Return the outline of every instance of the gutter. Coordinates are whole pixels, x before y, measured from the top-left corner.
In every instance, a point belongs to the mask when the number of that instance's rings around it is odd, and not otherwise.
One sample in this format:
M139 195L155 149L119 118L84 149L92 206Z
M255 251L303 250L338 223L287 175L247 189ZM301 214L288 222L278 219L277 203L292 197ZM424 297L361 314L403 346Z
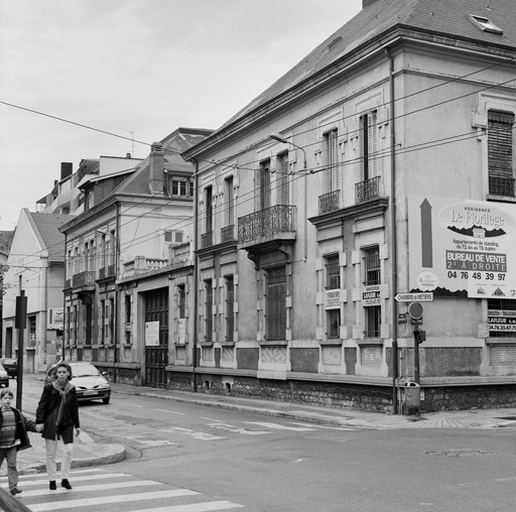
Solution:
M398 376L398 329L397 318L398 314L397 301L394 299L397 292L397 247L396 224L396 187L395 181L396 177L395 156L395 115L394 110L395 106L394 93L394 59L387 46L384 51L386 56L389 60L390 111L390 122L391 126L390 135L391 180L390 197L391 250L391 280L390 295L392 315L391 321L392 323L392 392L393 414L398 414L397 382Z

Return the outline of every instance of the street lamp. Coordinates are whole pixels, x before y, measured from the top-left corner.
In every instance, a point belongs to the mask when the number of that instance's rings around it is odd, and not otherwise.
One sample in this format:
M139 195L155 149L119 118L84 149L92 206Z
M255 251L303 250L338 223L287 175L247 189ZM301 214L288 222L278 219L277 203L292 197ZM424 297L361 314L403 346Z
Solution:
M289 144L295 148L301 150L303 154L304 162L303 160L304 182L304 261L307 262L307 225L308 221L307 202L307 197L308 193L307 186L307 158L306 151L302 147L295 144L289 140L285 138L280 136L277 132L273 132L273 133L269 135L269 138L280 143Z

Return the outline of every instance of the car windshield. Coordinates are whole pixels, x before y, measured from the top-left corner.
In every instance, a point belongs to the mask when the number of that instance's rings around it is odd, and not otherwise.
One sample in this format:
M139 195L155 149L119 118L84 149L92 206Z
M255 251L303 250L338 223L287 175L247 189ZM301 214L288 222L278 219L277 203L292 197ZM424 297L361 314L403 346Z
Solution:
M72 366L72 378L88 376L98 376L99 374L98 370L93 366L86 365L82 366Z

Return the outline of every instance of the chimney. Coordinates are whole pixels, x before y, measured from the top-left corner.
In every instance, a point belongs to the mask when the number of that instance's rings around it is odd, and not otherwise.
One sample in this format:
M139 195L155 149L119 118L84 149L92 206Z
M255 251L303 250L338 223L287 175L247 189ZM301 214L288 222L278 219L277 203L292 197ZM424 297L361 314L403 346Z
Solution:
M71 175L73 170L73 166L72 162L61 162L61 171L60 180L62 180Z
M163 195L164 183L164 153L162 144L158 142L154 142L151 147L149 168L150 166L150 180L149 184L150 192L154 195Z

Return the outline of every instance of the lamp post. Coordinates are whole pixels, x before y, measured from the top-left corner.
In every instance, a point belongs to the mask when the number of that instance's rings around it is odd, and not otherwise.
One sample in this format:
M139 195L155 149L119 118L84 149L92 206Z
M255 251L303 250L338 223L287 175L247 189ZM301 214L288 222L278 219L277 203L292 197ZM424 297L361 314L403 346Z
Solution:
M295 148L300 150L303 154L303 161L304 181L304 261L307 262L307 224L308 220L307 207L307 157L305 149L295 144L289 140L281 136L275 132L271 134L270 133L269 138L280 143L289 144Z

